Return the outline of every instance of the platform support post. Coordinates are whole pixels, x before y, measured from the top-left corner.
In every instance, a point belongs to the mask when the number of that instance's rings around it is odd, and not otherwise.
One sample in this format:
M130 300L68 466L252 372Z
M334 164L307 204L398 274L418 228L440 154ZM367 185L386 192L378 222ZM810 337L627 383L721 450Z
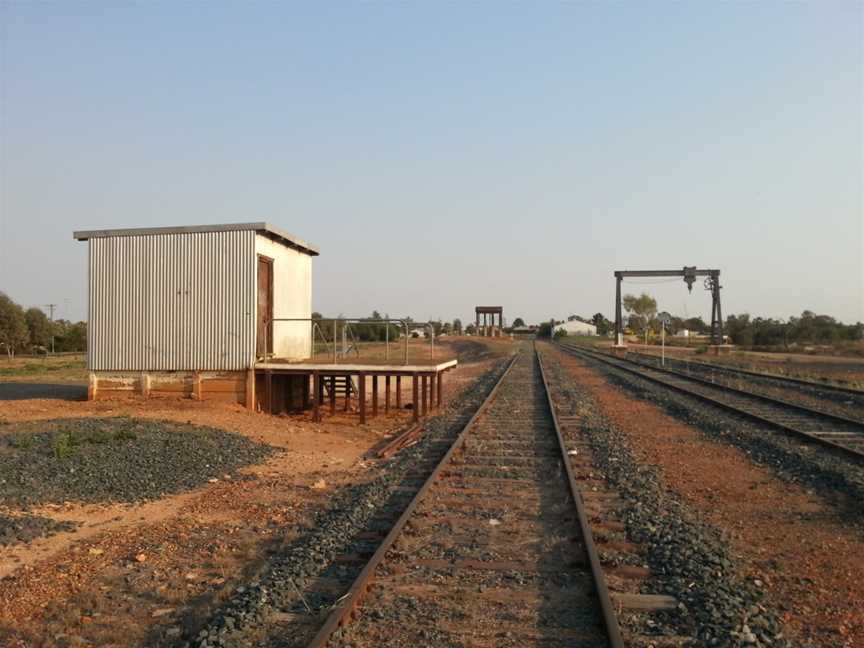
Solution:
M321 418L320 412L321 398L321 377L318 371L313 371L313 422L320 422Z
M269 414L273 414L273 408L272 371L268 370L265 373L265 384L266 390L267 410Z
M372 416L376 418L378 411L378 376L373 374L372 379Z
M421 414L425 417L427 415L428 411L427 407L428 403L428 391L427 393L428 385L428 378L426 374L422 374L422 385L421 389L422 393L422 410Z
M365 383L366 374L362 372L359 373L358 398L360 422L361 425L366 423L366 419L365 396L366 396Z
M437 374L437 402L436 407L440 408L442 401L443 379L443 372L438 371Z
M349 375L343 376L344 380L344 411L347 412L350 410L351 400L351 394L353 382L350 373Z
M429 409L431 410L436 408L438 406L436 404L437 400L436 396L437 386L436 374L432 374L429 376L430 386L430 398Z
M412 376L412 397L413 399L412 403L413 419L415 422L419 419L419 409L420 405L418 395L418 376L415 372Z
M390 404L391 398L391 378L388 374L385 378L385 414L389 413Z
M310 386L311 376L308 374L304 374L302 377L303 384L302 403L302 408L305 412L309 407Z
M402 376L397 374L396 379L396 409L401 410L402 405L402 401L401 380Z
M246 373L246 409L255 410L255 369L249 369Z
M295 408L293 392L296 376L287 376L283 383L283 396L285 404L285 409L287 413L295 411Z
M330 377L329 382L329 391L330 411L331 415L335 414L336 406L336 394L335 390L336 380L336 375Z

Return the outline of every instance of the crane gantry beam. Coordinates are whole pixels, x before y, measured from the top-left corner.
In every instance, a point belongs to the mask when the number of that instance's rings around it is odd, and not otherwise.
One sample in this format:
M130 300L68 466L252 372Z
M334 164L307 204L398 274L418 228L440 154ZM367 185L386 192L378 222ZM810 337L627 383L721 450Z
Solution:
M623 325L621 307L621 283L624 278L635 277L647 278L670 277L682 277L688 287L688 291L692 291L692 286L697 277L705 277L705 289L712 292L712 309L711 332L712 344L723 345L723 329L720 294L719 269L700 269L695 266L685 266L680 270L622 270L613 272L616 279L616 301L615 318L616 346L623 346Z

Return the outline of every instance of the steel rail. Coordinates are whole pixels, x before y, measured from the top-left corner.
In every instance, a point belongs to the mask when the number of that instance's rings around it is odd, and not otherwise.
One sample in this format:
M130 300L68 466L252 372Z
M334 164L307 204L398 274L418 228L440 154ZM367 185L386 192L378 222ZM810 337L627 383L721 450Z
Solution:
M554 425L563 463L565 467L572 498L575 505L584 543L601 608L610 648L625 648L617 618L602 568L585 507L567 452L567 448L563 437L542 360L541 355L537 352L535 342L535 352Z
M555 346L566 353L578 357L588 357L668 388L709 403L755 421L772 426L799 437L804 440L818 444L858 461L864 460L864 452L840 444L818 435L738 407L722 400L698 392L651 375L645 369L659 373L666 373L676 377L705 385L715 389L768 402L775 405L797 409L818 417L829 418L864 429L864 424L858 421L812 409L796 404L716 383L678 372L650 367L631 361L632 367L626 366L627 361L603 353L557 344Z
M375 571L426 494L437 480L451 458L464 442L468 432L493 401L502 383L510 372L519 356L517 352L477 410L459 433L451 446L410 502L362 570L338 606L334 608L321 628L308 645L308 648L323 648L328 642L332 635L354 615L356 609L371 587Z
M736 375L744 375L762 379L766 379L782 383L788 383L826 392L833 392L839 395L850 395L864 398L864 390L827 383L823 383L790 376L754 371L732 366L727 366L705 361L678 358L670 358L675 362L692 364L700 367ZM636 351L628 351L628 354L652 359L660 357L653 354ZM666 362L671 361L667 354Z
M807 406L780 398L728 385L668 367L657 367L640 361L609 356L611 358L636 365L645 367L652 370L676 376L702 384L747 397L751 397L767 403L797 410L803 413L829 419L844 424L859 427L864 433L864 422L841 415ZM602 354L598 352L583 350L588 353Z

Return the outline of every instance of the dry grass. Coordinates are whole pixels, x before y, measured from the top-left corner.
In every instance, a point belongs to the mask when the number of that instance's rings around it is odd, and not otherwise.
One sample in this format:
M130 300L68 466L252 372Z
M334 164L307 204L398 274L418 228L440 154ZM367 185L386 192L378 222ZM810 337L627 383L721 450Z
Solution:
M9 358L4 355L0 357L0 381L31 382L40 382L44 381L57 382L87 382L86 360L84 354L76 354L74 355L31 357L19 357Z

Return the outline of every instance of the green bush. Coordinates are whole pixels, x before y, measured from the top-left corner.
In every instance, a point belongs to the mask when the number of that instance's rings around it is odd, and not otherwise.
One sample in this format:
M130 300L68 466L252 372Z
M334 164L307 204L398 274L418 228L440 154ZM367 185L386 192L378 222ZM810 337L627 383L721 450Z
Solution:
M71 456L75 453L75 444L73 435L67 432L61 432L54 437L53 442L53 449L56 458L62 460Z

